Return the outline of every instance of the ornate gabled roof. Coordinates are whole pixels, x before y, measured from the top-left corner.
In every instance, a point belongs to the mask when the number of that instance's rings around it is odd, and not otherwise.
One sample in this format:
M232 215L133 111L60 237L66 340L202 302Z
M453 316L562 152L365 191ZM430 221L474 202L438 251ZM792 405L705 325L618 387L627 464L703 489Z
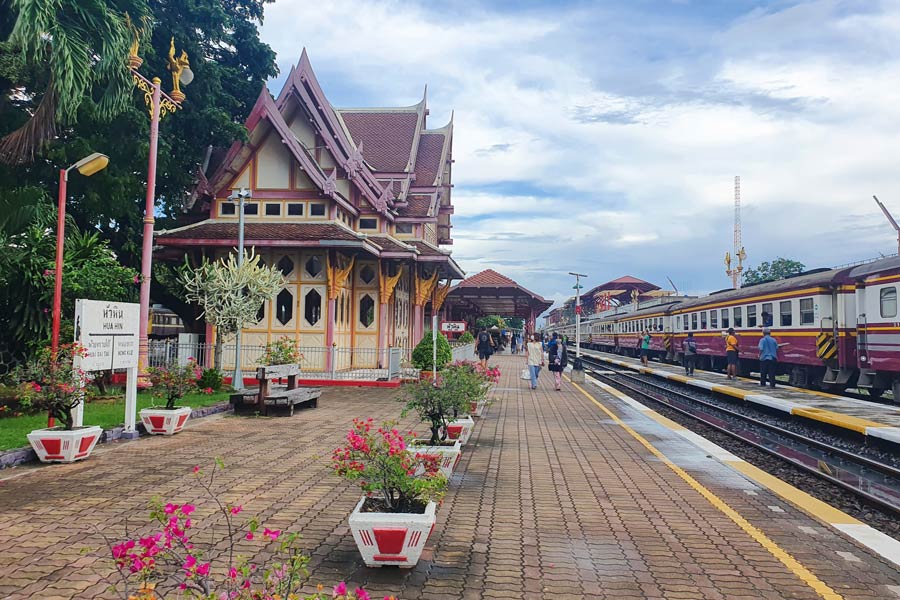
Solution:
M424 100L416 105L402 108L346 109L337 109L336 112L345 125L355 144L365 143L365 159L376 171L398 173L412 171L414 161L412 154L419 131L424 111Z
M367 236L351 230L340 222L300 223L271 223L249 222L245 224L245 240L248 245L262 241L287 242L287 244L323 240L356 241L365 240ZM175 229L158 232L155 236L158 243L162 245L184 245L188 240L200 244L214 244L221 241L225 246L236 242L238 235L238 223L233 221L218 221L213 218Z
M434 200L433 196L429 195L409 195L407 198L407 205L398 211L400 217L417 217L421 218L433 216L432 211Z
M554 303L518 284L513 280L491 269L487 269L465 279L451 288L448 299L456 300L469 299L488 314L503 314L507 315L520 314L518 309L525 305L534 309L535 314L539 314L548 309Z

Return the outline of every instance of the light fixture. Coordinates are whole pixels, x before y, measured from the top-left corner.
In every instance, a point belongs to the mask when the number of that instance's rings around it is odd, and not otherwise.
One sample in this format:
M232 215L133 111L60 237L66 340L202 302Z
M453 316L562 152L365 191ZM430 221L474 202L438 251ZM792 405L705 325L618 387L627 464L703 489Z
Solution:
M90 176L106 168L109 162L109 157L101 153L93 153L88 156L80 160L70 167L70 169L77 169L79 173L85 176Z
M179 77L179 80L182 85L188 85L192 82L194 78L194 74L190 68L191 67L185 67Z

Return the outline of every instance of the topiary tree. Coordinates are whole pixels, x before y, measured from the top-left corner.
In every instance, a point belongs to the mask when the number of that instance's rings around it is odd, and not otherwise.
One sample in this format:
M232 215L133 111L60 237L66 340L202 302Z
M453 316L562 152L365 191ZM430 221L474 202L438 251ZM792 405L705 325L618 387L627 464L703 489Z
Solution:
M285 280L278 268L260 265L260 257L250 250L239 267L236 256L232 254L216 262L205 261L195 269L185 266L180 273L180 278L186 292L186 300L200 304L207 322L216 327L215 353L214 365L217 370L221 370L223 338L236 333L245 326L256 322L259 309L263 302L274 298L285 285Z
M412 356L412 363L414 367L423 370L431 370L433 365L432 335L430 331L426 331L425 335L413 351ZM438 334L437 339L436 369L440 370L452 360L452 350L446 337L442 334Z
M470 331L466 331L458 338L458 342L462 344L466 344L473 343L475 340L474 335Z

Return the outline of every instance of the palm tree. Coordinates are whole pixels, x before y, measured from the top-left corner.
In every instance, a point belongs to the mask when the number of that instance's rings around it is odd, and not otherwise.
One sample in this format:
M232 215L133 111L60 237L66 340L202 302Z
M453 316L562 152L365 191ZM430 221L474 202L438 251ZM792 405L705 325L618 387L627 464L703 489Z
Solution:
M86 100L92 103L99 116L108 119L124 110L130 98L131 82L126 60L136 32L127 19L128 13L137 21L146 24L149 12L145 0L8 0L0 0L0 12L16 17L8 43L18 51L18 60L24 65L46 69L48 76L46 88L39 90L28 89L13 82L11 93L23 97L41 98L26 123L0 140L0 161L10 165L31 162L42 144L56 136L57 126L75 122L79 109Z

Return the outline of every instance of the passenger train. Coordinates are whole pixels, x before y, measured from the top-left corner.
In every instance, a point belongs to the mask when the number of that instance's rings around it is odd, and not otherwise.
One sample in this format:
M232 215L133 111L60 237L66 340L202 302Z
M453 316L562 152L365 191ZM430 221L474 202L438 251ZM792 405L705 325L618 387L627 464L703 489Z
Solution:
M692 331L697 344L699 368L718 370L725 367L725 331L733 326L740 341L740 373L745 376L759 369L758 346L762 328L767 325L780 344L778 363L779 374L787 374L791 385L836 391L851 387L867 390L872 397L879 397L887 390L892 390L895 401L900 401L900 317L898 313L898 286L900 282L900 257L891 257L851 267L813 270L782 280L721 291L702 297L666 302L634 311L586 317L581 322L581 343L587 348L636 356L639 352L639 335L644 328L652 334L651 356L667 362L681 362L683 342ZM547 328L567 336L574 344L576 326L569 324Z

